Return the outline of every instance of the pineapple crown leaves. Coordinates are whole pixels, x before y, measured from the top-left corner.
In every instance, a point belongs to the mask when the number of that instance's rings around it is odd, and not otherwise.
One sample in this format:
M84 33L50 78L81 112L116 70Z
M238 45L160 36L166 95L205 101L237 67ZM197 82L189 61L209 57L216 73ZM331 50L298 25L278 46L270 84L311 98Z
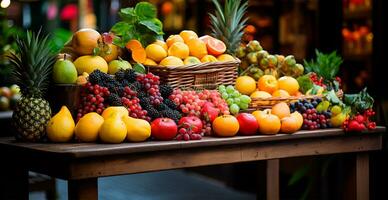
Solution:
M249 18L244 18L244 16L248 7L248 1L234 0L226 0L223 9L218 0L211 0L215 6L216 10L215 14L209 14L211 22L212 35L217 38L223 41L226 45L227 49L227 53L234 55L241 42L241 39L244 33L243 30L248 19Z
M305 59L304 61L304 65L307 72L314 72L319 76L324 78L325 79L330 81L334 79L336 75L339 71L340 66L343 62L342 58L338 55L336 51L334 51L329 54L325 54L316 49L315 51L316 55L316 59L309 62L308 63Z
M26 37L20 38L22 37L17 36L16 40L17 46L17 50L18 54L12 52L8 57L13 67L12 75L16 83L20 88L23 96L41 98L49 84L49 81L52 70L52 66L56 60L56 55L50 47L50 41L48 35L44 36L41 33L41 29L36 33L29 31L27 31Z

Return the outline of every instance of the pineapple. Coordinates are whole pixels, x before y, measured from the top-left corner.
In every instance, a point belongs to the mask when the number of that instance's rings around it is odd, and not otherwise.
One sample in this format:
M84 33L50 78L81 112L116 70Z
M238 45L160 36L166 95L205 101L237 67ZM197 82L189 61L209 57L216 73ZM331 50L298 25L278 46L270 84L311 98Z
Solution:
M214 15L210 13L211 27L213 36L223 41L227 48L227 53L234 55L240 45L242 37L244 33L244 28L248 18L243 18L248 6L248 1L243 2L240 0L225 0L224 8L222 8L218 0L212 0L213 4L215 5L216 11Z
M48 36L42 36L40 31L36 34L27 31L27 36L24 38L17 38L16 40L18 48L17 49L18 54L12 53L9 58L13 66L13 74L16 84L20 86L22 96L20 100L16 105L12 117L12 124L16 130L15 135L16 139L27 141L40 141L45 135L45 128L51 116L51 110L48 101L42 98L49 84L50 75L52 70L52 66L56 59L55 53L51 50Z

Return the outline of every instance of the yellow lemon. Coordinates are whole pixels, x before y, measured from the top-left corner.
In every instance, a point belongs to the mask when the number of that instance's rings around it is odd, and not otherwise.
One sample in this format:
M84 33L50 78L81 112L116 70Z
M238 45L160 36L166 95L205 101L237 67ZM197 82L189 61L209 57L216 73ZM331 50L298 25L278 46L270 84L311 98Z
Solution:
M185 43L191 39L198 39L198 36L194 31L190 30L185 30L181 31L179 35L181 36Z
M107 73L108 71L108 64L105 60L105 59L99 56L95 56L87 55L86 56L82 56L78 58L74 61L74 64L77 70L79 76L80 75L84 73L82 72L85 72L89 74L93 72L93 71L97 69L104 73Z
M232 56L228 54L221 54L223 55L219 55L217 58L217 60L222 62L235 61L235 58Z
M147 58L143 64L143 65L150 66L157 66L158 64L154 61L151 59Z
M212 55L204 55L206 56L202 57L201 61L202 63L211 62L217 62L218 61L217 58L216 58Z
M177 67L178 66L182 66L184 65L183 61L179 58L174 56L169 56L167 57L160 62L159 65L164 66L170 66L174 67L173 66Z
M168 46L167 46L166 42L165 42L161 40L157 40L153 43L151 44L156 44L162 47L167 51L168 50Z
M88 113L81 118L76 125L75 130L75 135L77 139L83 142L95 142L98 138L98 133L100 128L104 121L104 118L97 113L95 112L90 112L92 113Z
M171 35L167 38L166 43L169 48L173 43L177 42L181 42L184 43L184 42L183 38L179 35Z
M198 58L193 56L191 56L187 57L184 61L185 66L186 65L189 65L200 64L201 62Z
M107 118L101 126L100 130L99 131L99 138L100 138L102 142L109 143L120 143L124 141L127 135L127 129L125 123L123 122L119 113L114 113Z
M194 56L200 59L206 55L208 54L206 45L202 40L193 38L186 42L186 43L189 48L190 56Z
M46 128L47 135L49 139L50 140L54 142L67 142L71 140L73 138L75 125L74 121L70 112L66 106L62 106L62 107L58 113L51 118Z
M151 126L146 120L133 118L128 116L126 116L122 118L127 128L127 139L130 141L135 142L139 142L147 140L151 135Z
M168 55L170 56L174 56L183 59L187 58L189 55L189 47L185 44L181 42L176 42L170 46L168 50Z
M235 88L241 93L246 95L250 95L257 89L256 84L256 82L252 77L248 76L241 76L237 78L235 84Z
M257 91L259 90L255 91L249 96L252 98L270 98L273 96L269 93L264 91Z
M167 57L167 53L165 49L161 46L156 44L151 44L147 46L145 50L146 52L147 58L149 58L157 62L158 62Z

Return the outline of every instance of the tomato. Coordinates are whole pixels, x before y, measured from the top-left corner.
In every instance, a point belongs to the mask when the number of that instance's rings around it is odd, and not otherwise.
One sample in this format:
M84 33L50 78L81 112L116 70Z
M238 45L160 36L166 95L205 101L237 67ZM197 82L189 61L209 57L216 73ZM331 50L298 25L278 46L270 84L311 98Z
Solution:
M151 122L151 135L155 138L159 140L170 140L174 139L177 134L178 129L176 124L172 119L166 118L158 118Z

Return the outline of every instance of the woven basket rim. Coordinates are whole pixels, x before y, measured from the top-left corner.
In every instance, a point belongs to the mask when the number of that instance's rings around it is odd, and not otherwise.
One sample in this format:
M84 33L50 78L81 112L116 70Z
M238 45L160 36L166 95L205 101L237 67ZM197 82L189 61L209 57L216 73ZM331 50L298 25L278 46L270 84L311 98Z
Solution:
M150 68L166 70L185 70L190 69L195 70L195 69L204 67L218 65L218 66L223 65L234 65L239 64L242 62L237 58L236 57L234 61L218 62L220 61L214 62L210 62L195 64L191 65L175 66L164 66L158 65L154 66L146 65L145 66Z

